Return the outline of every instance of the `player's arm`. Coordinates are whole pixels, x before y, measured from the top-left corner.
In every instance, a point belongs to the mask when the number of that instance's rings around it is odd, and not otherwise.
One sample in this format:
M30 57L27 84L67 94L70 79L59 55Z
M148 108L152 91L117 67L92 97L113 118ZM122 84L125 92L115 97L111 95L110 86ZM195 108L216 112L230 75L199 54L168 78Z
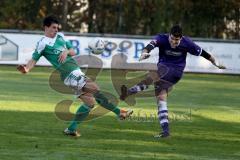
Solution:
M71 56L75 56L76 54L75 50L72 48L68 49L68 51L70 53L67 53Z
M150 57L150 53L152 49L153 50L157 45L157 42L158 41L154 40L152 41L145 47L144 48L142 51L141 56L140 55L139 61L146 59Z
M31 69L35 66L36 62L34 59L31 59L31 61L30 59L26 65L20 65L17 67L18 71L19 71L24 74L28 73Z
M36 64L38 60L39 60L42 55L43 54L41 54L45 47L45 43L42 43L44 42L40 40L37 44L36 48L32 55L32 58L28 61L26 65L20 65L17 67L17 71L18 69L21 73L25 74L29 72Z
M215 66L220 69L226 69L226 67L222 65L219 64L212 55L207 52L191 40L190 38L186 37L185 36L186 43L187 41L188 49L189 49L188 52L193 55L197 56L201 56L208 60L209 61Z
M220 69L226 69L226 67L222 65L217 62L216 61L214 57L210 54L208 53L204 50L202 50L201 56L208 60L215 66Z
M66 59L68 55L71 56L75 56L76 54L76 52L74 50L72 45L70 41L66 39L63 33L57 33L61 36L63 36L61 37L65 40L66 44L66 48L59 56L59 62L61 63L65 62Z
M76 54L76 53L73 48L71 48L64 50L59 56L59 57L58 61L62 63L65 62L66 59L68 55L71 56L75 56Z

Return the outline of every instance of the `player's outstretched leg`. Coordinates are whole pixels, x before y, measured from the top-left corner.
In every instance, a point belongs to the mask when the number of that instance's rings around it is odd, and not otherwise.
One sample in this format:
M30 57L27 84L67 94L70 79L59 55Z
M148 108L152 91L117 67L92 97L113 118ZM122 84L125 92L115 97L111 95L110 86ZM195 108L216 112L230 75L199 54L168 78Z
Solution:
M63 131L65 135L67 135L75 137L79 137L81 136L79 132L77 131L77 127L78 123L83 121L89 114L90 111L92 107L87 106L89 105L84 104L80 106L77 111L75 117L70 124L68 128L67 128Z
M128 89L126 85L122 85L121 88L120 100L124 100L129 96L137 93L144 90L148 89L149 85L151 85L153 81L153 77L151 76L154 74L152 74L150 75L143 80L139 83Z
M127 88L125 85L122 85L121 88L120 100L124 100L129 96L135 94L139 92L147 89L148 87L148 85L142 83L138 83L140 84L135 85L132 87L128 89Z
M94 95L95 98L97 103L103 107L113 112L122 120L127 118L131 116L133 112L134 111L130 109L128 110L120 109L115 105L109 101L105 95L100 91L97 91Z

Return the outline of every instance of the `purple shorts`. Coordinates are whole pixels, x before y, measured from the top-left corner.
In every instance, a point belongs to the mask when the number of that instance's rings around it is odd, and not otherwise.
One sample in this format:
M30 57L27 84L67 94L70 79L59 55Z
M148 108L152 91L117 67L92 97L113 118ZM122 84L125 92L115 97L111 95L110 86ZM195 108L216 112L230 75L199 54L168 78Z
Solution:
M154 83L155 87L155 91L158 93L163 90L167 90L167 91L171 89L173 85L177 83L181 78L183 74L183 73L182 69L177 68L173 66L169 66L161 64L158 64L158 70L157 72L160 79L160 80Z

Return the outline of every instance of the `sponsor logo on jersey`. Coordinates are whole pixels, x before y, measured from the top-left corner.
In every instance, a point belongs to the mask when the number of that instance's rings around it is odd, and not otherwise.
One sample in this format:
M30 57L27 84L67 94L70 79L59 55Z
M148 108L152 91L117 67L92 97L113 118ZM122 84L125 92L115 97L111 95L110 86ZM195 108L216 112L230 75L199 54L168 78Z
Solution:
M165 53L166 55L175 56L181 56L182 54L182 52L178 52L169 50L166 50Z

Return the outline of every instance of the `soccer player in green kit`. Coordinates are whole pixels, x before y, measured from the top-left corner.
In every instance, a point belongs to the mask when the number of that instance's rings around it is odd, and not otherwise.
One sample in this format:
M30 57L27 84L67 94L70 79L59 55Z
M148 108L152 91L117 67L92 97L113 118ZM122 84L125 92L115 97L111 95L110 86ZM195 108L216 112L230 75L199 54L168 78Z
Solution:
M85 119L88 115L90 111L95 105L95 101L100 105L105 108L115 113L120 119L124 119L128 117L132 114L133 110L126 110L120 109L116 106L108 101L108 100L101 92L98 87L96 83L91 80L84 75L77 63L72 57L76 54L72 47L71 43L65 39L64 35L58 31L59 23L56 17L52 16L47 16L43 21L44 35L37 44L35 51L32 55L32 59L30 59L26 65L19 65L17 69L22 73L28 73L35 65L42 55L52 64L54 68L58 70L65 85L73 89L76 95L81 99L83 103L78 109L75 117L70 124L64 131L64 135L68 135L79 138L80 134L77 130L77 124Z

